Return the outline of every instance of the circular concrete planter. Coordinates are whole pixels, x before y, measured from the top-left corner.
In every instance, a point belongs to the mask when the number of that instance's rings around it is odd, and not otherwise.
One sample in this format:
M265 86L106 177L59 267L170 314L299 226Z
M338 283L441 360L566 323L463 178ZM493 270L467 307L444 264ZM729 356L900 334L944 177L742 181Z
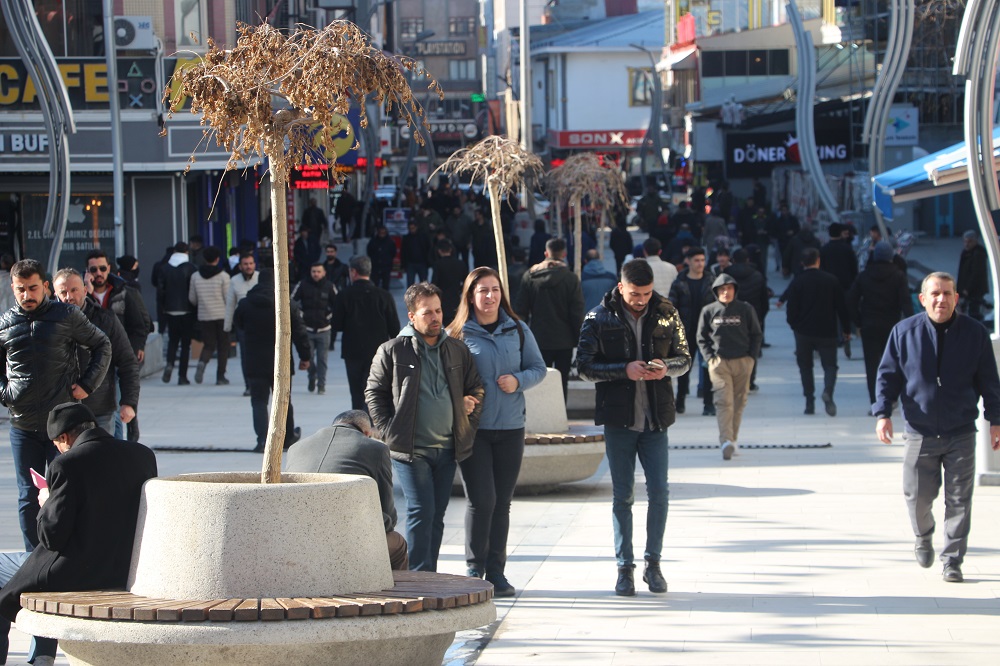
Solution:
M138 596L172 599L205 599L324 597L382 591L393 586L376 483L365 476L284 473L281 484L261 484L255 473L192 474L151 480L144 486L127 590ZM406 664L439 664L456 631L485 625L495 620L495 606L490 602L454 609L399 615L269 622L127 622L67 617L22 610L17 617L18 628L33 634L57 638L72 664L273 664L281 663Z

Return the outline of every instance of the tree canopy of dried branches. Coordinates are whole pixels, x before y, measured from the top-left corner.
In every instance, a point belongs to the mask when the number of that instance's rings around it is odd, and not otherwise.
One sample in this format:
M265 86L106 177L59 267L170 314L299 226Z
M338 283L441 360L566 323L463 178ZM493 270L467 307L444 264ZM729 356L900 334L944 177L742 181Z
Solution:
M353 22L336 21L319 30L301 25L289 32L265 24L257 26L238 24L236 45L228 49L209 39L206 52L199 63L177 70L165 91L164 100L169 102L172 115L189 99L191 113L201 114L206 136L231 153L227 170L248 166L255 157L267 157L270 176L274 255L276 330L274 391L262 472L262 483L279 482L287 411L291 356L287 218L285 201L288 176L295 165L337 160L332 141L346 128L346 115L351 108L360 108L362 128L368 125L364 101L369 95L411 125L423 121L423 111L406 81L406 69L421 77L427 74L412 59L384 54ZM431 79L430 87L440 94L440 87Z
M502 287L509 295L505 247L500 218L500 202L522 185L530 186L543 175L542 161L534 154L526 152L519 143L506 137L494 135L488 137L473 145L455 152L435 171L453 174L468 174L473 181L482 182L489 193L493 228Z
M627 206L628 194L621 176L616 170L603 166L593 153L579 153L566 159L564 163L547 174L545 188L554 207L559 210L562 202L568 202L574 211L574 270L579 276L582 265L582 254L579 250L582 246L582 208L585 199L589 200L590 207L601 212L602 220L609 209L620 203ZM598 247L603 249L603 222L601 228L601 237Z

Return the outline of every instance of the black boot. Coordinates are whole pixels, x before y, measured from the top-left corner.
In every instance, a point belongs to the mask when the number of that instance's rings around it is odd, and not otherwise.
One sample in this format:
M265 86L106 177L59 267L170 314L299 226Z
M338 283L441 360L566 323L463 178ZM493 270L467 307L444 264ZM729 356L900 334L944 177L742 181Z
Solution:
M804 414L811 415L815 414L815 402L814 398L806 398L806 404Z
M667 584L661 572L659 562L655 562L647 560L643 574L643 581L647 583L650 591L654 593L663 593L667 592Z
M685 413L685 403L686 395L677 395L675 403L675 409L676 413L681 414Z
M615 589L616 596L635 596L636 594L634 583L634 565L618 566L618 577Z

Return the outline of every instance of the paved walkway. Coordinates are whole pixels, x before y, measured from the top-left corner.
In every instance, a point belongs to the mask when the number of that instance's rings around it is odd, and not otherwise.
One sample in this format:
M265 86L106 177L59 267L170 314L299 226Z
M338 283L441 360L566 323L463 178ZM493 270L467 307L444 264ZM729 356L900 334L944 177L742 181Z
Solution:
M520 592L514 600L497 600L501 619L486 631L461 633L448 656L448 664L616 664L996 664L1000 600L1000 487L978 487L965 584L942 583L939 566L924 571L912 559L912 539L901 492L901 448L875 442L858 346L853 360L840 358L836 417L802 415L803 401L789 333L781 310L768 316L768 347L757 375L761 390L750 398L743 429L743 450L732 461L723 462L717 447L715 421L691 409L671 429L671 498L663 565L670 593L653 596L638 579L639 596L628 599L613 595L616 572L612 547L610 479L605 465L591 478L548 495L514 499L508 577ZM155 377L142 383L143 442L155 447L251 448L253 444L249 405L237 380L228 387L164 385ZM296 374L292 393L297 423L308 434L349 406L342 363L332 358L326 397L306 393L304 373ZM215 470L259 470L261 456L250 453L158 452L160 474ZM0 548L20 548L9 447L0 446ZM463 498L453 498L448 511L441 570L463 574ZM912 253L928 266L955 271L959 243L923 241ZM637 552L643 546L644 489L639 478L635 511ZM13 635L10 664L24 664L27 639ZM770 448L828 444L827 448Z

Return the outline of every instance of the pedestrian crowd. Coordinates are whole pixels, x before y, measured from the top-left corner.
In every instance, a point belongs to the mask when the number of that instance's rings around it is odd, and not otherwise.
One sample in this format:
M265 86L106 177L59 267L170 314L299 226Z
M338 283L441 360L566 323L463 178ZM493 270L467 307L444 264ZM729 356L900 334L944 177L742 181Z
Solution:
M931 506L945 480L943 579L960 583L970 527L976 421L981 398L994 449L1000 449L1000 381L988 332L981 323L988 290L985 253L973 232L966 234L957 279L941 271L925 276L914 305L902 256L873 228L871 250L859 263L850 226L830 224L825 244L783 204L771 215L760 184L740 209L723 184L709 196L696 191L691 203L671 211L653 190L638 201L636 218L650 237L633 247L622 210L615 213L610 243L618 271L606 270L593 233L585 232L579 249L567 243L567 234L521 212L505 215L507 283L502 282L493 230L480 197L444 186L415 202L404 236L395 240L383 225L375 229L366 252L341 263L336 243L319 244L332 230L313 201L295 243L291 315L292 341L310 393L326 393L329 354L339 338L352 404L328 426L303 438L289 403L284 441L288 471L365 474L377 482L391 567L436 571L452 487L459 468L466 496L465 555L468 575L491 581L498 597L517 593L505 575L511 504L525 448L525 392L543 381L548 366L559 371L564 400L573 374L595 383L595 423L603 428L611 487L617 595L636 595L633 511L637 460L645 476L647 503L642 579L654 594L668 591L660 564L668 509L668 432L693 392L701 399L702 415L715 418L721 459L729 462L740 450L742 417L756 385L772 292L767 283L769 249L790 283L777 300L793 333L806 415L816 414L815 355L824 373L818 397L828 417L836 417L837 355L859 334L877 439L890 444L896 407L903 416L904 490L920 566L931 566L935 555ZM124 585L141 482L156 474L155 457L137 442L141 366L151 322L137 287L138 261L125 255L114 263L95 249L83 271L65 267L49 278L37 261L0 257L0 269L8 273L13 301L0 317L0 345L5 361L0 400L9 410L24 552L0 559L0 615L12 620L11 598L22 591ZM202 383L214 358L215 385L228 385L228 358L236 345L259 452L265 447L275 359L275 291L273 270L248 245L223 253L194 237L170 247L153 271L158 322L168 341L162 381L186 386L193 353L195 383ZM99 520L95 508L67 506L88 493L101 508L113 499L122 513L91 529L106 536L116 557L70 583L57 565L44 577L36 573L53 559L70 573L98 555L57 527L82 510L78 530ZM405 276L406 319L402 326L389 288L393 274ZM406 531L397 531L393 478L407 497ZM128 474L106 460L116 445L132 457ZM35 641L36 664L55 654L54 641ZM583 256L581 276L570 268L575 250Z

